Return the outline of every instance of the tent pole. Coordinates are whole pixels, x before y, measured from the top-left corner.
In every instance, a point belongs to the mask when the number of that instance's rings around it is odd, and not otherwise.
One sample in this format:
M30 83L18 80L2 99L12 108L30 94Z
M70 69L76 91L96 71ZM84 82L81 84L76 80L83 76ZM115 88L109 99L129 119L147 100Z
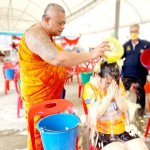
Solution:
M118 38L118 35L119 23L120 9L120 0L116 0L116 5L115 18L115 35L114 33L115 38L119 39Z

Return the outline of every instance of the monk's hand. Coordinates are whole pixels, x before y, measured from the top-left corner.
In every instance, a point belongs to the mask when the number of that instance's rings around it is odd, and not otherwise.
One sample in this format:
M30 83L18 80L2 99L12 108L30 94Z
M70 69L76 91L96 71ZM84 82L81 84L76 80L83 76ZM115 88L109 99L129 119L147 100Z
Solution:
M111 51L110 47L109 42L105 41L101 43L101 44L94 48L95 49L91 51L92 60L93 59L95 59L101 56L104 57L106 57L105 52L106 51Z

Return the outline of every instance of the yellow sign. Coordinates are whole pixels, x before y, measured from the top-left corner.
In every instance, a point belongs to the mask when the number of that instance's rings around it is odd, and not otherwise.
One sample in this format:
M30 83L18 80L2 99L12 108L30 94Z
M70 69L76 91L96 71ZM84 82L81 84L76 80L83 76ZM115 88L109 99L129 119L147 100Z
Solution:
M129 51L131 50L131 47L129 46L127 46L126 50Z

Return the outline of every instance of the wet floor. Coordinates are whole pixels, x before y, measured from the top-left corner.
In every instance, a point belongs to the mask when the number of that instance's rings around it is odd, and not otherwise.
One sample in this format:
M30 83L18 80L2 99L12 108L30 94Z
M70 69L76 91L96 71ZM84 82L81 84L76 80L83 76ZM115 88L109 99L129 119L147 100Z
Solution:
M4 77L0 76L0 85L1 83L0 90L0 114L1 124L4 127L0 127L1 131L0 129L0 150L24 150L27 148L26 145L27 136L25 126L25 122L20 119L24 119L23 115L24 111L23 113L24 110L21 111L21 118L14 120L16 121L7 120L7 116L5 112L3 113L1 113L4 109L7 112L12 111L12 119L16 117L16 109L17 95L16 95L13 83L11 84L9 93L7 94L9 95L4 95L4 83L3 78ZM76 77L74 77L74 79L73 83L71 83L65 86L66 90L66 99L71 100L74 105L76 109L77 115L80 116L84 114L82 105L81 100L81 98L78 98L78 85L76 81ZM141 134L144 135L148 117L140 117L136 114L135 120L137 120L134 123L137 127ZM84 140L83 141L83 150L88 150L88 135L86 127L82 128L79 128L79 134L82 134ZM146 143L149 147L150 149L150 135L149 133L149 138L147 138ZM1 115L6 115L6 117L2 117ZM7 123L9 123L9 128L7 127ZM2 68L2 64L0 64L0 68L1 66ZM0 71L2 75L1 68L0 69ZM8 109L6 107L7 105ZM14 115L13 113L14 110ZM20 129L19 127L20 125Z

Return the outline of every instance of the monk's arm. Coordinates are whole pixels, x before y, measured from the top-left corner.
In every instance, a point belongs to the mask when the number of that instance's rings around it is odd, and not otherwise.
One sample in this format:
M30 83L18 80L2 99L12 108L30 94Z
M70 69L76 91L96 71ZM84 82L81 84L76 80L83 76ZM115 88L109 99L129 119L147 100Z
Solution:
M104 51L106 46L108 46L108 43L106 42L103 43L97 47L90 53L79 53L64 51L59 51L52 42L49 37L45 31L39 28L39 29L35 27L31 29L25 34L25 40L28 47L32 52L38 55L44 60L49 63L53 65L60 66L72 66L80 64L96 58L102 55Z

